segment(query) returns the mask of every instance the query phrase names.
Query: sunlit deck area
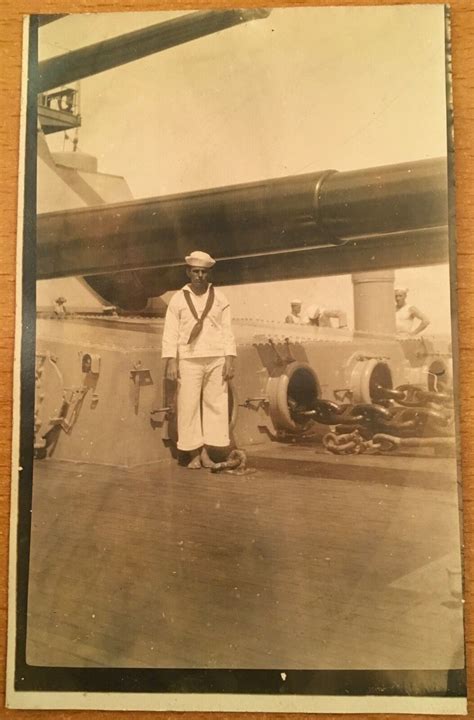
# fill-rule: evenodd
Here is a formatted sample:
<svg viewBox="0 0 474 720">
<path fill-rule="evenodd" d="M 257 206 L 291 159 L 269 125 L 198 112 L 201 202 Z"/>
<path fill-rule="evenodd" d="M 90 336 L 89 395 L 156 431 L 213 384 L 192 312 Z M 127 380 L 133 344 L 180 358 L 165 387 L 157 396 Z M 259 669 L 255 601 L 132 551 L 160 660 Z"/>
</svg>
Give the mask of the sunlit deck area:
<svg viewBox="0 0 474 720">
<path fill-rule="evenodd" d="M 35 665 L 94 667 L 334 669 L 446 669 L 463 667 L 462 605 L 460 585 L 458 499 L 454 460 L 437 458 L 369 457 L 338 458 L 307 448 L 277 446 L 249 453 L 249 464 L 256 472 L 241 476 L 187 470 L 170 461 L 129 470 L 48 460 L 36 462 L 34 475 L 27 653 L 27 663 Z"/>
</svg>

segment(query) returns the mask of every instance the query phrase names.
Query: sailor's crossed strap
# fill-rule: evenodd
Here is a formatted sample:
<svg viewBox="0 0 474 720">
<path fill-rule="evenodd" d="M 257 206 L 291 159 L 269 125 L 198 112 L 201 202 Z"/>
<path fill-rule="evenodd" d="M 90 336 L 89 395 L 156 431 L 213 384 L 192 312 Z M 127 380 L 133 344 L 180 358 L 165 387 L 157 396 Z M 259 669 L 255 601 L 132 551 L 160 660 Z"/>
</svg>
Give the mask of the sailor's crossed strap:
<svg viewBox="0 0 474 720">
<path fill-rule="evenodd" d="M 191 298 L 190 290 L 183 289 L 183 293 L 191 313 L 197 322 L 192 329 L 187 344 L 191 343 L 198 337 L 202 330 L 204 321 L 213 306 L 215 294 L 214 292 L 214 288 L 211 284 L 206 304 L 201 316 L 199 317 Z"/>
</svg>

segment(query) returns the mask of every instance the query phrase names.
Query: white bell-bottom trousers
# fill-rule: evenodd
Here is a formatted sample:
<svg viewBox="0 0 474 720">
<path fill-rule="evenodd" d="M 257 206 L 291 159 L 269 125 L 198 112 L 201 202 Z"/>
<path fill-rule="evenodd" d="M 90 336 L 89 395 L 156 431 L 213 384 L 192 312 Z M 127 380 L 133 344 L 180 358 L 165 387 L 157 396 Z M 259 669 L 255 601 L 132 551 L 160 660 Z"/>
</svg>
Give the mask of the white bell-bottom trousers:
<svg viewBox="0 0 474 720">
<path fill-rule="evenodd" d="M 179 360 L 178 413 L 178 449 L 185 451 L 193 450 L 205 445 L 224 447 L 229 445 L 228 392 L 228 383 L 223 379 L 222 375 L 225 359 L 221 357 L 203 357 L 205 358 L 183 359 Z"/>
</svg>

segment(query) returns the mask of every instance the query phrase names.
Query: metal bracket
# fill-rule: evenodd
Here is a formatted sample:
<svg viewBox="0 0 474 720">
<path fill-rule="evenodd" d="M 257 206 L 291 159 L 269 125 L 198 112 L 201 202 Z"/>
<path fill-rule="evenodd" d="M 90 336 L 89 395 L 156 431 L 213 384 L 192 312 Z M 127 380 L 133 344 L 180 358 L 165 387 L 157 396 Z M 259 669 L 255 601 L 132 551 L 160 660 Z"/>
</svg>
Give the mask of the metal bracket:
<svg viewBox="0 0 474 720">
<path fill-rule="evenodd" d="M 150 421 L 153 428 L 158 427 L 162 427 L 165 421 L 169 421 L 171 417 L 175 412 L 175 407 L 171 406 L 151 410 L 150 415 Z M 165 417 L 160 417 L 159 419 L 155 419 L 156 414 L 157 416 L 163 415 Z"/>
<path fill-rule="evenodd" d="M 130 378 L 134 384 L 134 404 L 135 414 L 138 414 L 140 395 L 140 390 L 141 386 L 148 386 L 153 384 L 153 382 L 150 370 L 145 368 L 141 367 L 141 362 L 137 362 L 134 367 L 130 372 Z"/>
<path fill-rule="evenodd" d="M 268 340 L 268 344 L 274 352 L 275 358 L 275 365 L 278 367 L 285 367 L 295 361 L 291 353 L 290 342 L 288 337 L 284 339 L 284 346 L 286 357 L 283 357 L 280 353 L 273 339 L 270 337 Z"/>
<path fill-rule="evenodd" d="M 65 389 L 65 396 L 62 411 L 65 415 L 51 418 L 50 422 L 52 426 L 59 426 L 67 434 L 69 434 L 74 426 L 79 414 L 82 403 L 89 389 L 88 387 L 82 386 L 78 388 Z M 70 392 L 71 394 L 70 398 L 66 400 L 66 393 Z"/>
<path fill-rule="evenodd" d="M 239 407 L 242 407 L 256 411 L 262 408 L 266 408 L 269 403 L 269 399 L 266 397 L 258 397 L 254 398 L 247 398 L 244 402 L 239 404 Z"/>
</svg>

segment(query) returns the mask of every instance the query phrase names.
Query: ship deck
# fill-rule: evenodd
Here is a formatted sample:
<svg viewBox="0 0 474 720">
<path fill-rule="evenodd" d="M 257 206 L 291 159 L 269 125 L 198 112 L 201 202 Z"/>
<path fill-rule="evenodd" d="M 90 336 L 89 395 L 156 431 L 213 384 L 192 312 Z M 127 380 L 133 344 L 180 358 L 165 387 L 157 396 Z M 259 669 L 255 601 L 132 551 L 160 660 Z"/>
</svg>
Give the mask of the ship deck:
<svg viewBox="0 0 474 720">
<path fill-rule="evenodd" d="M 241 476 L 188 470 L 171 461 L 130 470 L 49 460 L 37 461 L 34 474 L 27 652 L 27 663 L 39 666 L 292 669 L 444 669 L 464 667 L 460 583 L 458 490 L 454 460 L 422 457 L 335 457 L 307 447 L 274 446 L 248 454 L 255 473 Z"/>
</svg>

